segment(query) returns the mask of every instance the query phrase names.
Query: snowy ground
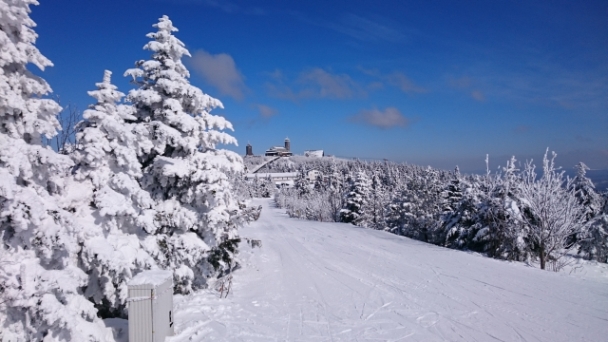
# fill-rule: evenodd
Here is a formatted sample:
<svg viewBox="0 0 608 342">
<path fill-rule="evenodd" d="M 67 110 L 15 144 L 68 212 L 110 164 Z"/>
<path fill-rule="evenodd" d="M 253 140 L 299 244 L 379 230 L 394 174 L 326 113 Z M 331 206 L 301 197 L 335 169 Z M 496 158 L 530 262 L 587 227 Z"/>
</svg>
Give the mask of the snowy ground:
<svg viewBox="0 0 608 342">
<path fill-rule="evenodd" d="M 263 201 L 264 207 L 260 220 L 241 230 L 242 236 L 262 240 L 263 248 L 245 248 L 241 256 L 246 265 L 235 273 L 231 292 L 227 299 L 219 299 L 219 293 L 209 291 L 191 296 L 175 298 L 176 335 L 166 341 L 512 341 L 606 341 L 608 337 L 608 278 L 604 266 L 597 266 L 594 272 L 572 274 L 543 271 L 517 263 L 502 262 L 474 254 L 441 248 L 382 232 L 359 228 L 348 224 L 322 223 L 290 219 L 281 210 L 273 208 L 270 201 Z"/>
</svg>

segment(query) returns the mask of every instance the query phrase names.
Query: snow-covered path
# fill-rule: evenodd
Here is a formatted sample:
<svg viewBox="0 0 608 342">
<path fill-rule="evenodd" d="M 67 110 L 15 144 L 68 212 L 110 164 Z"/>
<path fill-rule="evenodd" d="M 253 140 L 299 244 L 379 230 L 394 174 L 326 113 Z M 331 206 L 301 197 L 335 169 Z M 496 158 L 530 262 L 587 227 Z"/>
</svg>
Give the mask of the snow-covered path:
<svg viewBox="0 0 608 342">
<path fill-rule="evenodd" d="M 271 201 L 263 201 L 265 207 L 259 221 L 241 230 L 242 236 L 262 240 L 263 248 L 245 249 L 243 255 L 247 265 L 235 273 L 232 290 L 227 299 L 219 299 L 216 293 L 208 292 L 186 297 L 177 297 L 175 306 L 177 335 L 169 341 L 488 341 L 608 341 L 608 278 L 584 278 L 542 271 L 516 263 L 503 262 L 468 253 L 441 248 L 382 232 L 359 228 L 346 224 L 312 222 L 287 218 L 283 210 L 272 208 Z"/>
</svg>

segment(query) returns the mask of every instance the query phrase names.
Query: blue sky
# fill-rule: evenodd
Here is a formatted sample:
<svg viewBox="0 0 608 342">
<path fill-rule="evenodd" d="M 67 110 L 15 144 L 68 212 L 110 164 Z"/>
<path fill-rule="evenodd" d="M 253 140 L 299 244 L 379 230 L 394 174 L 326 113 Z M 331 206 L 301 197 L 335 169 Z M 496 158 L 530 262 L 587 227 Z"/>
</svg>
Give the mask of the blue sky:
<svg viewBox="0 0 608 342">
<path fill-rule="evenodd" d="M 327 1 L 112 0 L 96 1 L 68 0 L 40 0 L 40 6 L 32 6 L 32 17 L 38 25 L 38 49 L 55 64 L 40 74 L 48 81 L 63 105 L 72 104 L 84 109 L 94 100 L 85 93 L 101 80 L 105 68 L 114 72 L 113 81 L 125 94 L 132 87 L 122 74 L 138 60 L 151 57 L 142 48 L 159 17 L 166 14 L 180 30 L 175 35 L 185 43 L 193 57 L 184 60 L 191 73 L 191 83 L 224 102 L 225 109 L 213 111 L 232 121 L 240 147 L 226 146 L 244 155 L 246 143 L 252 143 L 256 155 L 290 137 L 293 152 L 300 153 L 307 149 L 323 149 L 329 154 L 350 158 L 385 159 L 450 169 L 457 165 L 464 171 L 483 170 L 485 154 L 489 154 L 492 169 L 504 164 L 511 154 L 522 161 L 531 158 L 538 160 L 547 147 L 558 153 L 557 164 L 570 168 L 579 160 L 594 168 L 608 168 L 608 1 Z"/>
</svg>

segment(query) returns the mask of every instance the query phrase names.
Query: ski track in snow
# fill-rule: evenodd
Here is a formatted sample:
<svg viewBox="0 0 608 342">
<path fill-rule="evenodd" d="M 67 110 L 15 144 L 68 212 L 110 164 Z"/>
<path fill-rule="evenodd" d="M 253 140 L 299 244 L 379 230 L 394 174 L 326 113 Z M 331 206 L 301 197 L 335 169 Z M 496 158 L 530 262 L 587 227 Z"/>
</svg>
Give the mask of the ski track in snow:
<svg viewBox="0 0 608 342">
<path fill-rule="evenodd" d="M 259 220 L 241 230 L 242 237 L 262 240 L 262 248 L 251 249 L 243 243 L 241 257 L 245 266 L 234 273 L 233 287 L 227 299 L 219 299 L 219 293 L 206 291 L 189 296 L 175 296 L 176 337 L 167 338 L 167 342 L 198 341 L 527 341 L 606 341 L 608 334 L 608 278 L 589 279 L 543 271 L 520 264 L 495 260 L 475 254 L 442 248 L 379 231 L 361 228 L 346 224 L 313 222 L 288 218 L 284 210 L 276 209 L 270 200 L 257 200 L 265 206 Z"/>
</svg>

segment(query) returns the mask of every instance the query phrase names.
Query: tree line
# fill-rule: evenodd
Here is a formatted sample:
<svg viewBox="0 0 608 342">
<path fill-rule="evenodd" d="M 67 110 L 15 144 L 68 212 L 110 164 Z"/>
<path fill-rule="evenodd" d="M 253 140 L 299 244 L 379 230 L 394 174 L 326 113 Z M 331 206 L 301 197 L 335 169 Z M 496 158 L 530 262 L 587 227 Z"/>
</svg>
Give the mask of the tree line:
<svg viewBox="0 0 608 342">
<path fill-rule="evenodd" d="M 446 247 L 480 252 L 494 258 L 538 263 L 541 269 L 559 270 L 566 262 L 562 257 L 566 252 L 591 260 L 606 263 L 608 258 L 608 192 L 598 193 L 586 173 L 588 168 L 583 162 L 576 165 L 576 175 L 570 179 L 555 164 L 556 154 L 547 152 L 542 159 L 542 167 L 539 171 L 531 160 L 520 164 L 512 157 L 499 172 L 488 172 L 484 175 L 462 175 L 457 167 L 452 172 L 426 167 L 386 162 L 365 162 L 357 160 L 313 159 L 299 163 L 292 171 L 300 170 L 294 187 L 277 189 L 274 196 L 278 206 L 286 209 L 289 216 L 310 220 L 351 223 L 358 226 L 381 230 Z M 312 169 L 320 170 L 325 176 L 311 183 L 304 172 Z M 260 182 L 251 185 L 253 194 L 260 189 Z"/>
</svg>

